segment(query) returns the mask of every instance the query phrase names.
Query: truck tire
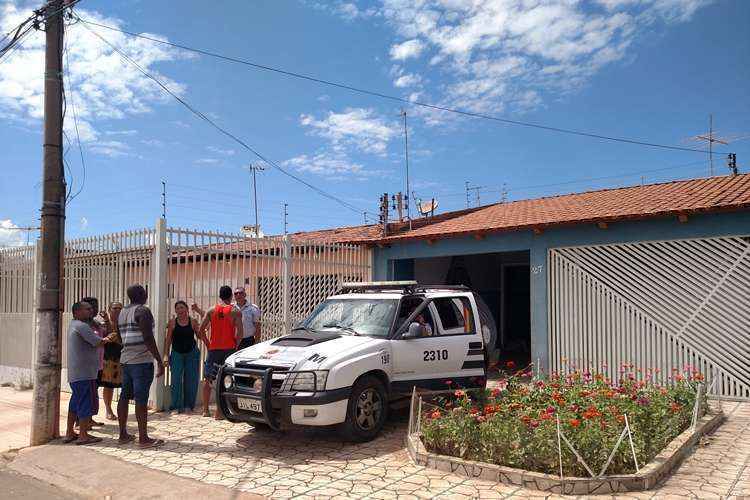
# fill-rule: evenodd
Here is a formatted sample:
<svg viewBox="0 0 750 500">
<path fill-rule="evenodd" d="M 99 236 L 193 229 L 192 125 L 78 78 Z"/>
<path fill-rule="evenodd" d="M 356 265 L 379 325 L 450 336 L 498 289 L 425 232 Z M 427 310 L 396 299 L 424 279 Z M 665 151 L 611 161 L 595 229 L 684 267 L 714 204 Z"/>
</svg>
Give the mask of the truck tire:
<svg viewBox="0 0 750 500">
<path fill-rule="evenodd" d="M 388 408 L 387 393 L 383 383 L 377 377 L 365 376 L 357 380 L 352 389 L 348 404 L 347 417 L 342 429 L 345 437 L 350 441 L 359 442 L 364 442 L 372 440 L 380 433 L 387 418 Z"/>
</svg>

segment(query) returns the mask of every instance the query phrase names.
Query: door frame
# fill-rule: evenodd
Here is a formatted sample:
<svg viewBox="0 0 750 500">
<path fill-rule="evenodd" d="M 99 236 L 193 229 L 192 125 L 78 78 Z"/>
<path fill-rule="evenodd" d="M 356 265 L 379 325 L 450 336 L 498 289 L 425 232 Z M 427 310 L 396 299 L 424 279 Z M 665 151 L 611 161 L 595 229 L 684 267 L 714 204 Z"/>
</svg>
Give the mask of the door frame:
<svg viewBox="0 0 750 500">
<path fill-rule="evenodd" d="M 509 263 L 501 262 L 500 269 L 500 298 L 501 302 L 500 313 L 500 324 L 498 330 L 501 342 L 501 346 L 504 347 L 506 340 L 506 331 L 505 327 L 506 313 L 506 269 L 513 267 L 524 267 L 531 268 L 530 263 Z M 529 324 L 531 324 L 531 272 L 529 272 L 529 301 L 530 305 L 529 310 Z M 531 330 L 529 334 L 531 337 Z"/>
</svg>

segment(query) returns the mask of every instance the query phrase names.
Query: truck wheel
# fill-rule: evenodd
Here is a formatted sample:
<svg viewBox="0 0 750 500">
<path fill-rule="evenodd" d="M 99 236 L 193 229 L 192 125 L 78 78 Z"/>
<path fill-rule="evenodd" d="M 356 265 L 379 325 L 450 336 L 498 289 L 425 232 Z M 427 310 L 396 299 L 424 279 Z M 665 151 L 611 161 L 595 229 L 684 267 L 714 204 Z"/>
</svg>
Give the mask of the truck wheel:
<svg viewBox="0 0 750 500">
<path fill-rule="evenodd" d="M 383 383 L 375 377 L 366 376 L 359 379 L 353 387 L 348 404 L 347 419 L 343 425 L 343 431 L 346 438 L 352 441 L 363 442 L 372 440 L 379 434 L 387 418 L 388 405 L 387 394 Z"/>
</svg>

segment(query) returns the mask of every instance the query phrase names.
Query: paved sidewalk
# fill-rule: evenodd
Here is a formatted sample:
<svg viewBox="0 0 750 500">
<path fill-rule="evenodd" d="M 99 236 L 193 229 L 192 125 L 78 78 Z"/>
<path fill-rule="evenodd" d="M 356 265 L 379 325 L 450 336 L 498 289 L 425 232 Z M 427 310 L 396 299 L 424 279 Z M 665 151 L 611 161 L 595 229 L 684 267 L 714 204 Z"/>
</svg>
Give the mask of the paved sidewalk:
<svg viewBox="0 0 750 500">
<path fill-rule="evenodd" d="M 123 446 L 116 444 L 116 426 L 108 425 L 99 433 L 106 441 L 88 449 L 103 455 L 165 473 L 239 491 L 276 498 L 525 498 L 546 496 L 540 492 L 456 476 L 414 465 L 404 449 L 406 421 L 397 419 L 389 423 L 382 436 L 370 443 L 354 444 L 344 442 L 333 432 L 293 432 L 282 434 L 265 431 L 259 432 L 246 425 L 237 425 L 193 415 L 152 414 L 150 418 L 150 433 L 168 441 L 161 449 L 142 450 L 131 444 Z M 723 403 L 729 419 L 686 460 L 674 475 L 653 491 L 622 495 L 631 498 L 739 498 L 750 494 L 750 403 Z M 4 411 L 5 392 L 0 389 L 0 412 Z"/>
</svg>

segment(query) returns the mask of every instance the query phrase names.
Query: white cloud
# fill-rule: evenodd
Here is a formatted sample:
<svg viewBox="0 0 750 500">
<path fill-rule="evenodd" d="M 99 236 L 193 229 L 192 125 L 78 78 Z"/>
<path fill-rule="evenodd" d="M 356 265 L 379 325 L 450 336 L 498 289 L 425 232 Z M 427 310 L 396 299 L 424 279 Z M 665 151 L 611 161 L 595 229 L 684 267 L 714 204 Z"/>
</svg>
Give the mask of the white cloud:
<svg viewBox="0 0 750 500">
<path fill-rule="evenodd" d="M 82 142 L 97 143 L 101 135 L 118 135 L 117 131 L 107 133 L 99 131 L 95 125 L 103 121 L 118 120 L 130 115 L 150 113 L 154 105 L 171 99 L 155 84 L 85 28 L 83 22 L 66 29 L 65 85 L 68 105 L 64 127 L 66 132 L 72 139 L 75 135 L 74 116 L 78 122 L 78 132 Z M 23 122 L 34 122 L 43 118 L 44 67 L 44 33 L 34 31 L 0 68 L 0 118 Z M 157 71 L 156 66 L 165 62 L 190 57 L 181 51 L 109 30 L 88 26 L 166 84 L 177 95 L 185 93 L 185 86 L 166 77 Z M 11 0 L 0 4 L 0 32 L 7 32 L 28 15 L 38 4 L 24 0 Z M 124 27 L 122 20 L 102 15 L 95 11 L 76 9 L 81 16 L 96 22 L 117 27 Z M 91 149 L 95 152 L 111 155 L 114 151 L 105 144 Z M 149 34 L 149 36 L 162 39 L 159 35 Z M 119 134 L 125 136 L 133 134 L 123 132 Z"/>
<path fill-rule="evenodd" d="M 408 40 L 402 43 L 393 45 L 390 50 L 390 55 L 392 59 L 397 60 L 406 60 L 406 59 L 419 57 L 425 47 L 424 43 L 417 39 L 411 39 L 413 40 Z"/>
<path fill-rule="evenodd" d="M 207 146 L 206 149 L 214 153 L 226 156 L 232 156 L 236 154 L 236 151 L 233 149 L 223 149 L 213 146 Z"/>
<path fill-rule="evenodd" d="M 336 156 L 325 153 L 320 153 L 310 156 L 303 154 L 290 159 L 284 162 L 284 165 L 289 166 L 300 172 L 307 172 L 328 177 L 350 174 L 360 174 L 363 170 L 362 165 L 348 161 L 347 159 L 341 156 Z"/>
<path fill-rule="evenodd" d="M 194 160 L 195 165 L 196 164 L 203 165 L 215 165 L 220 163 L 220 159 L 210 158 L 201 158 L 199 159 Z"/>
<path fill-rule="evenodd" d="M 128 130 L 120 130 L 106 131 L 105 134 L 110 135 L 132 136 L 137 134 L 138 132 L 135 130 L 130 129 Z"/>
<path fill-rule="evenodd" d="M 114 158 L 115 157 L 130 156 L 130 146 L 120 141 L 108 140 L 104 140 L 102 141 L 98 140 L 89 145 L 88 151 L 110 157 Z"/>
<path fill-rule="evenodd" d="M 165 143 L 162 141 L 158 139 L 144 139 L 140 141 L 141 143 L 147 146 L 158 147 L 164 147 Z"/>
<path fill-rule="evenodd" d="M 88 228 L 89 224 L 89 220 L 85 217 L 81 217 L 80 222 L 80 228 L 81 230 L 85 230 Z"/>
<path fill-rule="evenodd" d="M 502 0 L 381 0 L 377 15 L 394 29 L 394 38 L 389 53 L 393 60 L 418 64 L 440 74 L 439 78 L 423 71 L 418 75 L 410 68 L 391 69 L 395 88 L 408 88 L 417 82 L 420 91 L 432 96 L 419 98 L 442 105 L 482 112 L 518 112 L 543 105 L 544 101 L 578 89 L 605 67 L 626 58 L 639 38 L 662 25 L 690 20 L 699 9 L 716 0 Z M 429 123 L 442 123 L 451 115 L 424 109 L 418 113 Z M 433 89 L 427 86 L 427 80 L 439 82 Z"/>
<path fill-rule="evenodd" d="M 381 117 L 376 115 L 374 109 L 358 108 L 347 108 L 341 113 L 330 111 L 325 118 L 317 119 L 313 115 L 305 114 L 300 115 L 300 124 L 308 128 L 312 134 L 328 139 L 335 151 L 342 151 L 349 147 L 354 148 L 362 152 L 381 155 L 385 155 L 389 141 L 398 133 L 394 124 Z"/>
<path fill-rule="evenodd" d="M 421 76 L 414 74 L 404 74 L 397 78 L 394 82 L 394 86 L 400 88 L 408 87 L 412 87 L 421 83 Z"/>
<path fill-rule="evenodd" d="M 13 223 L 11 219 L 0 219 L 0 248 L 5 247 L 21 246 L 25 244 L 26 235 L 25 231 L 14 229 L 20 227 Z"/>
</svg>

